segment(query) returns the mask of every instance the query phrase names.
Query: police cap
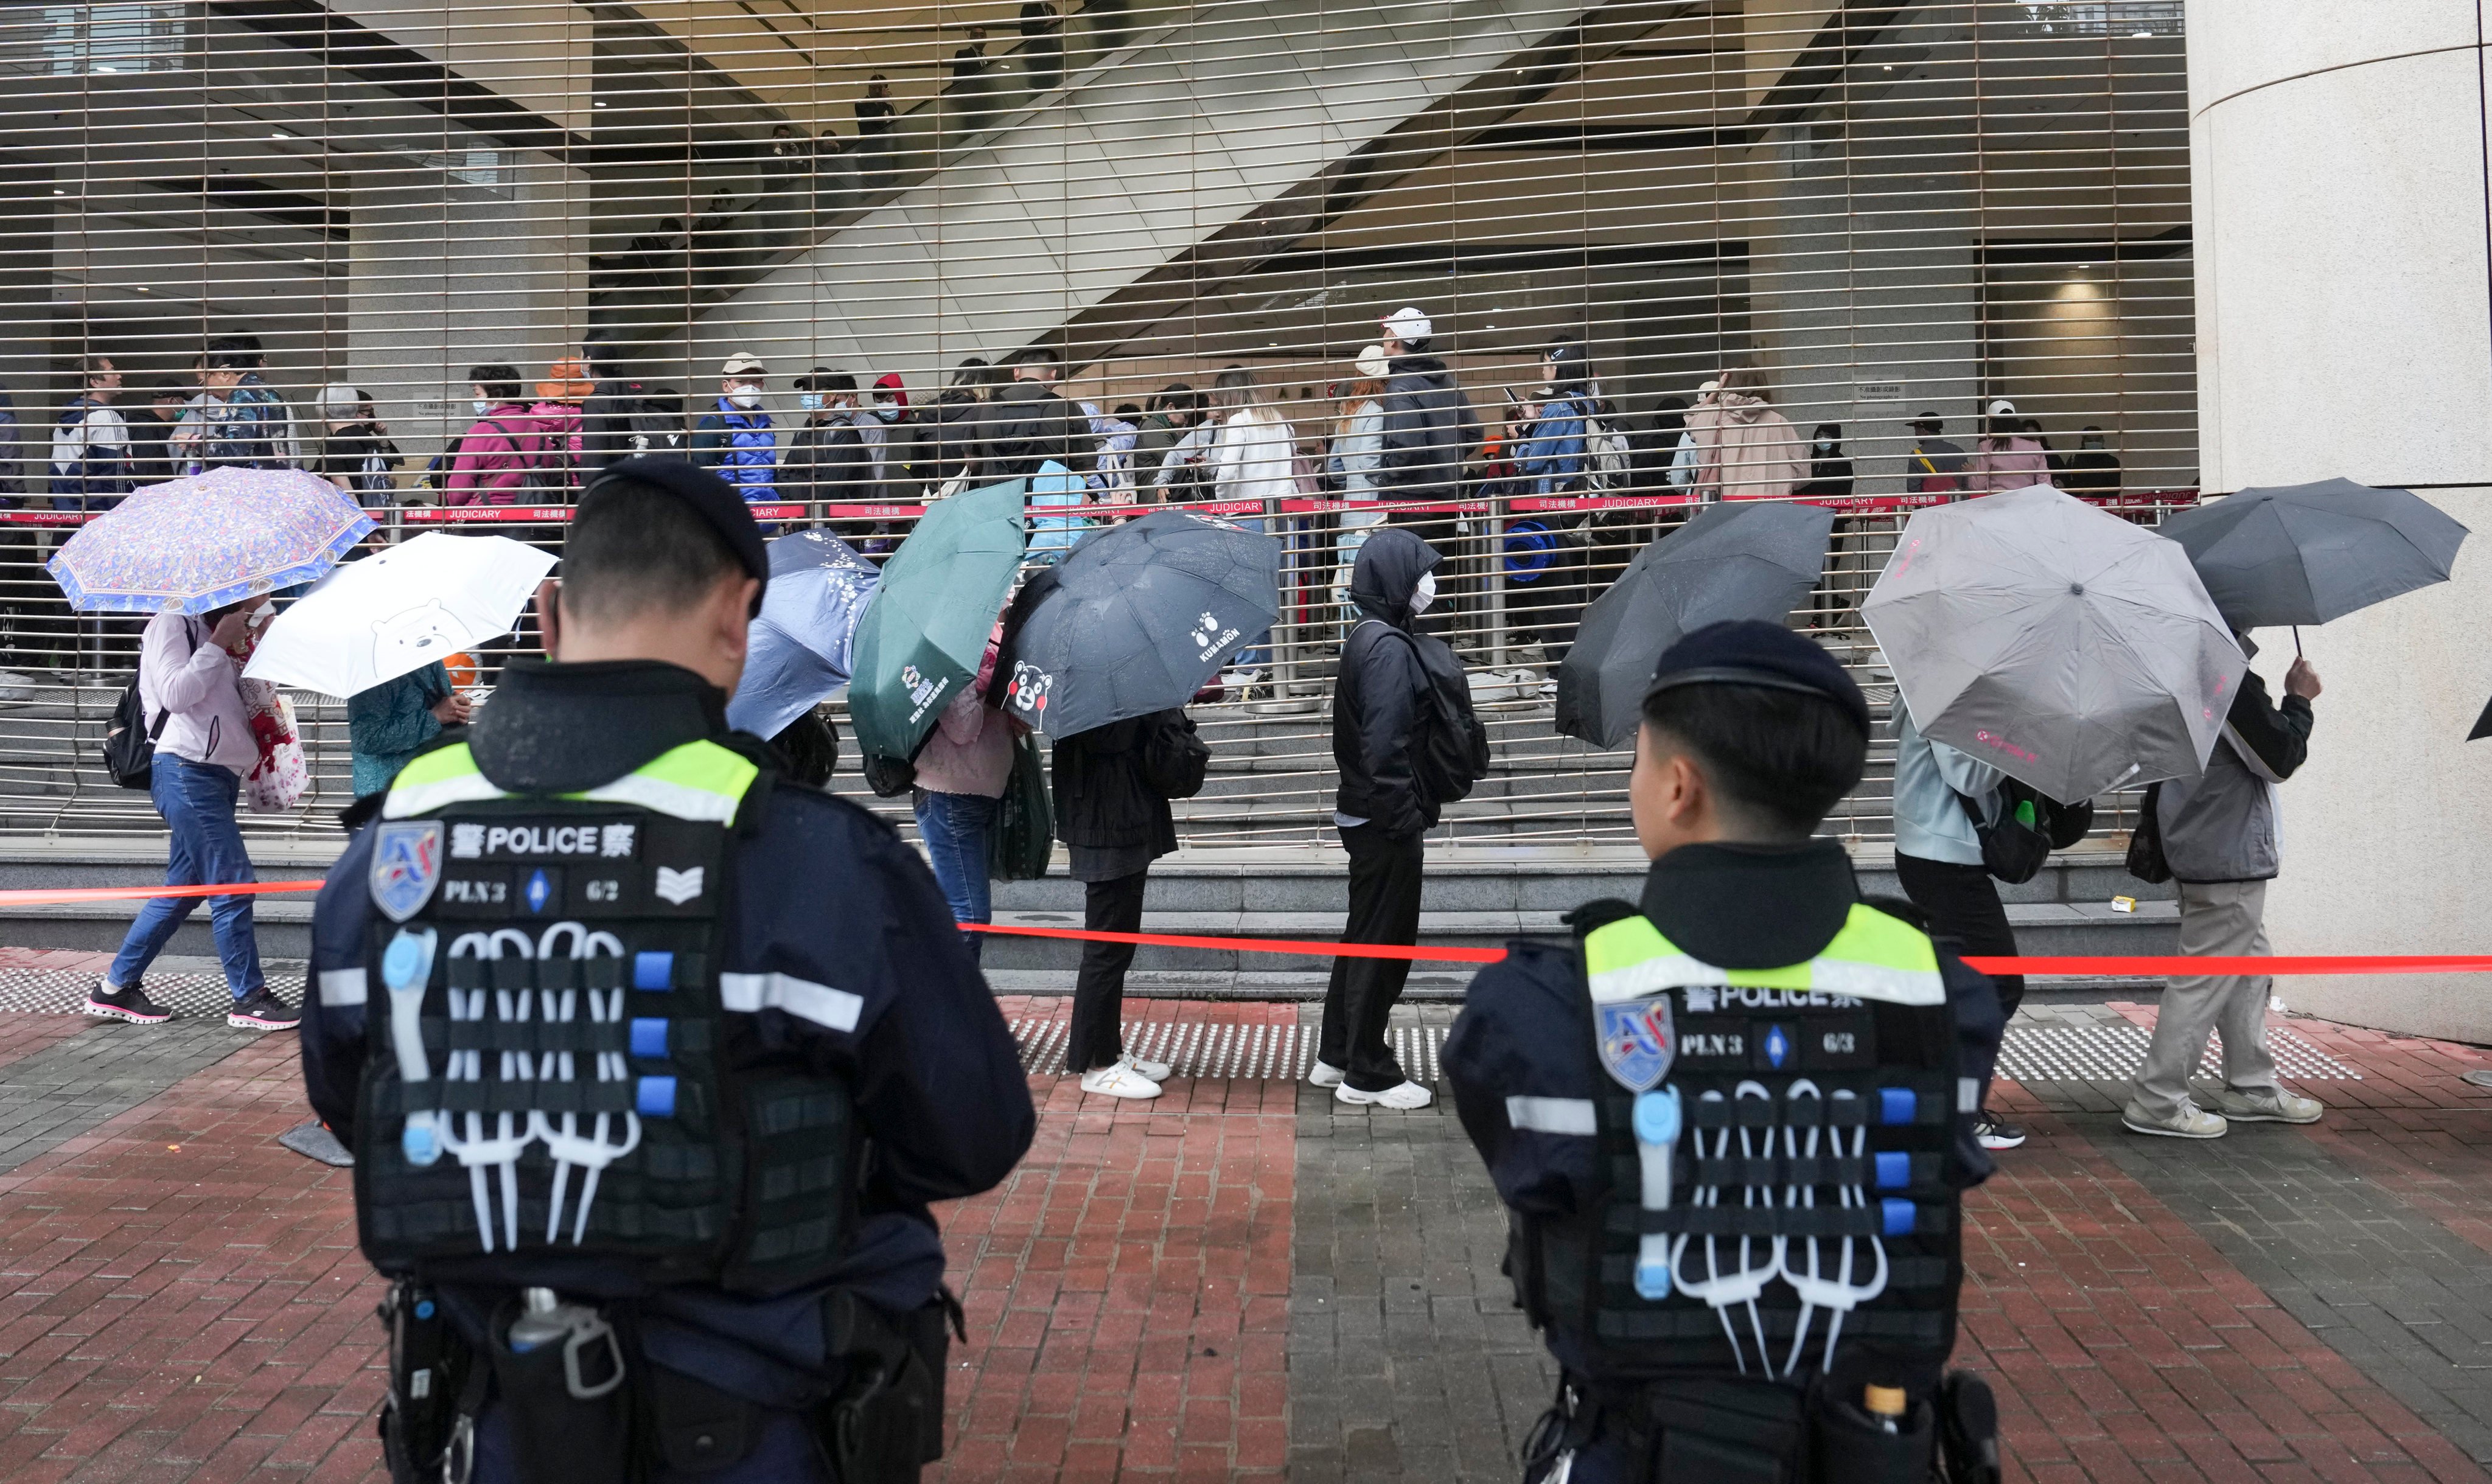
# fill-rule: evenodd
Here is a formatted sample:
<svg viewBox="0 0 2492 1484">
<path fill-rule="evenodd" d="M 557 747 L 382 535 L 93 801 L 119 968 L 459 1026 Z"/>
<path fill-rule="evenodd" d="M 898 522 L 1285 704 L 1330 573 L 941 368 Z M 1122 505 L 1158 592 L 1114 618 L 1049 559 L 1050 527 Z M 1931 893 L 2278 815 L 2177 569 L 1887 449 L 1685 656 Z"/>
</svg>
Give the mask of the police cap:
<svg viewBox="0 0 2492 1484">
<path fill-rule="evenodd" d="M 1871 731 L 1870 712 L 1863 693 L 1846 670 L 1822 647 L 1776 623 L 1755 620 L 1715 622 L 1684 637 L 1662 654 L 1646 697 L 1686 685 L 1712 683 L 1745 685 L 1822 697 L 1837 704 L 1866 737 Z"/>
<path fill-rule="evenodd" d="M 769 558 L 760 530 L 745 500 L 727 482 L 714 473 L 675 457 L 642 456 L 617 461 L 594 476 L 582 495 L 582 504 L 609 480 L 629 480 L 675 495 L 718 533 L 747 574 L 759 581 L 752 601 L 752 613 L 759 614 L 769 577 Z"/>
</svg>

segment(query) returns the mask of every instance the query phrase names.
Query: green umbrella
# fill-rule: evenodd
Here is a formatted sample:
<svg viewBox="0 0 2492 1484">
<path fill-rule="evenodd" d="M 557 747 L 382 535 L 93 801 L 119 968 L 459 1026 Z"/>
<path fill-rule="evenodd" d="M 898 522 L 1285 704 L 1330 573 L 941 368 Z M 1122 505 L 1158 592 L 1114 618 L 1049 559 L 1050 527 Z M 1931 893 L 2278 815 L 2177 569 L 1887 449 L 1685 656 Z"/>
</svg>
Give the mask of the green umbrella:
<svg viewBox="0 0 2492 1484">
<path fill-rule="evenodd" d="M 1024 551 L 1026 481 L 1015 479 L 936 502 L 890 558 L 853 637 L 848 703 L 858 746 L 867 759 L 906 760 L 964 685 L 971 683 Z"/>
</svg>

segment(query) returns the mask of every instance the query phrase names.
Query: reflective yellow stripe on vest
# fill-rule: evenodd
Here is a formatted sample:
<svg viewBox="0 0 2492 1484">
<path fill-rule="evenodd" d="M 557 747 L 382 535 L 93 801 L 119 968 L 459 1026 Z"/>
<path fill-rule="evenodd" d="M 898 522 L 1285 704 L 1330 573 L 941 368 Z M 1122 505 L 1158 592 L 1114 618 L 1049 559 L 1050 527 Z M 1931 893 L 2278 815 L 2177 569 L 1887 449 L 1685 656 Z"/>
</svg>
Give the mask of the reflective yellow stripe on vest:
<svg viewBox="0 0 2492 1484">
<path fill-rule="evenodd" d="M 567 797 L 636 805 L 683 819 L 723 824 L 732 820 L 744 794 L 759 772 L 753 762 L 728 749 L 705 740 L 680 745 L 608 785 Z"/>
<path fill-rule="evenodd" d="M 468 745 L 463 742 L 419 756 L 406 764 L 394 781 L 382 810 L 383 818 L 398 819 L 430 813 L 453 804 L 510 797 L 488 780 L 477 765 Z"/>
<path fill-rule="evenodd" d="M 1731 969 L 1706 964 L 1673 946 L 1649 920 L 1638 914 L 1607 925 L 1587 935 L 1584 946 L 1591 998 L 1597 1003 L 1642 998 L 1672 989 L 1709 985 L 1821 992 L 1908 1005 L 1933 1005 L 1944 1002 L 1945 993 L 1931 940 L 1910 925 L 1864 905 L 1854 904 L 1845 926 L 1820 955 L 1799 965 L 1765 969 Z"/>
<path fill-rule="evenodd" d="M 564 795 L 566 799 L 634 805 L 693 822 L 730 822 L 759 770 L 753 762 L 727 748 L 706 741 L 694 741 L 672 749 L 613 782 L 583 792 Z M 454 804 L 513 797 L 484 776 L 467 744 L 461 743 L 415 757 L 400 773 L 384 805 L 383 817 L 395 819 L 430 814 Z"/>
</svg>

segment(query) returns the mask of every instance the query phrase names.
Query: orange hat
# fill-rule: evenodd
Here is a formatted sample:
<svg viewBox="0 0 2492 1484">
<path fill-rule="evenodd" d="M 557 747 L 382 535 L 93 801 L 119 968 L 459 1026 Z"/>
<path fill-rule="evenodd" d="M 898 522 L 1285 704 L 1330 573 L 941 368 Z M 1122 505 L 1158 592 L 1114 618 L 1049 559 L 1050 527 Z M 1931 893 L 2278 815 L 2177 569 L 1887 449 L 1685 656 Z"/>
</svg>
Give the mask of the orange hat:
<svg viewBox="0 0 2492 1484">
<path fill-rule="evenodd" d="M 540 400 L 557 401 L 580 401 L 594 394 L 595 383 L 583 359 L 566 358 L 551 363 L 549 368 L 549 379 L 538 383 L 536 389 Z"/>
</svg>

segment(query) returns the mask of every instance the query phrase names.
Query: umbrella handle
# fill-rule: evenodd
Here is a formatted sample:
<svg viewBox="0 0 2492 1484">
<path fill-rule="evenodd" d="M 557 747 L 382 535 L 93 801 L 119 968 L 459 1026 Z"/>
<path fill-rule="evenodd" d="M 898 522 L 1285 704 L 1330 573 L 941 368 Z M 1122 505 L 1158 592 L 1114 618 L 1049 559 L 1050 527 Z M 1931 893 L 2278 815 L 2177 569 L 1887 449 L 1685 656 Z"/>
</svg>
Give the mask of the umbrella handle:
<svg viewBox="0 0 2492 1484">
<path fill-rule="evenodd" d="M 2297 658 L 2304 658 L 2299 626 L 2295 625 L 2292 630 L 2296 644 Z"/>
</svg>

